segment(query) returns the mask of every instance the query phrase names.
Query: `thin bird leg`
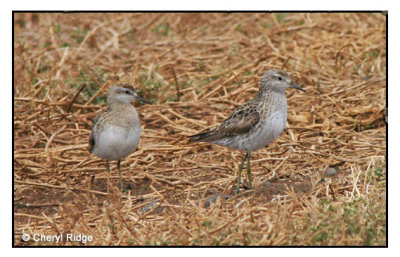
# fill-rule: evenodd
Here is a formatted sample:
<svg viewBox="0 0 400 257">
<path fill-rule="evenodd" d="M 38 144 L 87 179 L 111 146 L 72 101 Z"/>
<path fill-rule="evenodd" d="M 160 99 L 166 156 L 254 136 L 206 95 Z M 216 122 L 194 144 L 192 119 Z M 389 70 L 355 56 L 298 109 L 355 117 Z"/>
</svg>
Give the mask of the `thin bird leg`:
<svg viewBox="0 0 400 257">
<path fill-rule="evenodd" d="M 239 194 L 240 192 L 241 175 L 241 174 L 244 164 L 244 162 L 247 157 L 247 152 L 241 163 L 239 167 L 238 178 L 237 182 L 236 193 Z"/>
<path fill-rule="evenodd" d="M 120 166 L 121 160 L 118 160 L 118 165 L 117 163 L 118 169 L 120 180 L 120 190 L 122 191 L 123 186 L 121 172 L 121 167 Z"/>
<path fill-rule="evenodd" d="M 109 173 L 112 172 L 110 170 L 110 166 L 109 165 L 108 160 L 106 160 L 106 167 Z"/>
<path fill-rule="evenodd" d="M 106 167 L 108 171 L 107 178 L 107 193 L 109 193 L 110 178 L 110 172 L 111 174 L 110 167 L 107 159 L 106 161 Z"/>
<path fill-rule="evenodd" d="M 248 160 L 247 163 L 247 172 L 249 184 L 249 188 L 252 189 L 252 184 L 251 169 L 250 162 L 251 156 L 251 152 L 247 152 L 247 157 L 248 155 L 247 160 Z"/>
</svg>

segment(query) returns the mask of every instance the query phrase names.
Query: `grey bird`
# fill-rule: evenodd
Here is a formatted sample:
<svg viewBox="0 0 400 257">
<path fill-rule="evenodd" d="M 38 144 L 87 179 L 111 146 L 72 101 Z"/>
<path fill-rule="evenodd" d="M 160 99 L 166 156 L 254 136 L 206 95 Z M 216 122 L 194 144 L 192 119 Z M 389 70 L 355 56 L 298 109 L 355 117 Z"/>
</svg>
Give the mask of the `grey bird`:
<svg viewBox="0 0 400 257">
<path fill-rule="evenodd" d="M 107 100 L 109 108 L 99 115 L 94 119 L 92 131 L 89 141 L 89 151 L 98 157 L 106 160 L 106 168 L 110 173 L 109 161 L 114 160 L 118 160 L 118 169 L 120 180 L 120 185 L 121 191 L 123 186 L 120 166 L 121 160 L 131 154 L 137 147 L 139 143 L 141 132 L 141 124 L 136 110 L 131 102 L 140 101 L 151 104 L 150 102 L 139 96 L 131 85 L 122 85 L 112 86 Z"/>
</svg>

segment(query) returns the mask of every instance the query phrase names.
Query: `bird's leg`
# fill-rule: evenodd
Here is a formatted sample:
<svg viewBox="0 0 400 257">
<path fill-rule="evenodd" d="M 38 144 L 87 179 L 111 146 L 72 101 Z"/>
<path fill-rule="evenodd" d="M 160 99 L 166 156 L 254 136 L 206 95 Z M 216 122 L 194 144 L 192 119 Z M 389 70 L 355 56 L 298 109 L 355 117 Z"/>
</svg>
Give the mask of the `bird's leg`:
<svg viewBox="0 0 400 257">
<path fill-rule="evenodd" d="M 121 167 L 120 166 L 121 160 L 118 160 L 118 165 L 117 163 L 118 169 L 120 180 L 120 189 L 122 192 L 123 185 L 121 173 Z"/>
<path fill-rule="evenodd" d="M 111 171 L 110 172 L 110 167 L 107 159 L 106 162 L 106 167 L 108 172 L 110 173 Z"/>
<path fill-rule="evenodd" d="M 244 164 L 244 162 L 248 155 L 247 156 L 247 152 L 243 159 L 239 167 L 238 176 L 236 191 L 237 194 L 241 193 L 240 192 L 241 175 L 241 174 Z"/>
<path fill-rule="evenodd" d="M 107 177 L 107 193 L 109 193 L 110 178 L 110 172 L 111 174 L 110 167 L 107 159 L 106 161 L 106 167 L 108 172 Z"/>
<path fill-rule="evenodd" d="M 249 184 L 249 188 L 252 189 L 252 184 L 251 169 L 250 162 L 251 156 L 251 152 L 247 152 L 247 172 Z"/>
</svg>

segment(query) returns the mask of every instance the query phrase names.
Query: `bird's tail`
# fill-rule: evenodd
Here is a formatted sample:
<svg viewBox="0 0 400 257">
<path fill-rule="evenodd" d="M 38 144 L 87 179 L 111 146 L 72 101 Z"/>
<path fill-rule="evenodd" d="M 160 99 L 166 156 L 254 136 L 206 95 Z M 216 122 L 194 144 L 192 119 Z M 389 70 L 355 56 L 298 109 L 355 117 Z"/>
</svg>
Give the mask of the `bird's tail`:
<svg viewBox="0 0 400 257">
<path fill-rule="evenodd" d="M 189 143 L 192 142 L 206 141 L 204 140 L 207 138 L 208 134 L 207 132 L 204 133 L 202 133 L 194 135 L 188 136 L 189 140 Z"/>
</svg>

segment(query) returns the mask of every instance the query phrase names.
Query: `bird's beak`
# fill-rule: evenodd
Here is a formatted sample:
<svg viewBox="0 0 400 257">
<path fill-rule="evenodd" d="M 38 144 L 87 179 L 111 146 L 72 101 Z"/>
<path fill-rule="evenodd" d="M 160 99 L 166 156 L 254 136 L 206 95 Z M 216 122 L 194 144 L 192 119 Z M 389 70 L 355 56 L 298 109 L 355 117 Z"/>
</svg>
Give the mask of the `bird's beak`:
<svg viewBox="0 0 400 257">
<path fill-rule="evenodd" d="M 299 86 L 298 86 L 292 82 L 290 84 L 291 87 L 302 91 L 305 92 L 307 91 L 305 90 Z"/>
<path fill-rule="evenodd" d="M 137 100 L 138 100 L 151 105 L 152 103 L 149 101 L 145 99 L 138 95 L 136 96 Z"/>
</svg>

